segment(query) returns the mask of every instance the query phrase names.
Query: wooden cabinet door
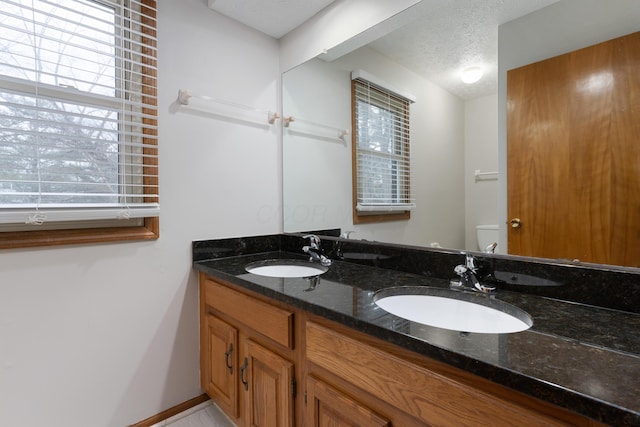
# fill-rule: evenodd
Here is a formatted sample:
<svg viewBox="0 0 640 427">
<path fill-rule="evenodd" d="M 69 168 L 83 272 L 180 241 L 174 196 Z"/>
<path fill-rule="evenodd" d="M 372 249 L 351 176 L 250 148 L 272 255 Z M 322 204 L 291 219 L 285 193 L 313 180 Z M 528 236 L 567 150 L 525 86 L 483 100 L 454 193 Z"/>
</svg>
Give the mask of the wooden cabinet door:
<svg viewBox="0 0 640 427">
<path fill-rule="evenodd" d="M 243 364 L 240 374 L 240 379 L 245 395 L 245 420 L 248 426 L 255 427 L 290 427 L 294 425 L 294 412 L 293 391 L 294 369 L 293 364 L 250 339 L 245 340 Z"/>
<path fill-rule="evenodd" d="M 506 400 L 478 388 L 469 382 L 461 382 L 444 374 L 413 363 L 388 353 L 376 346 L 366 343 L 314 322 L 306 322 L 306 357 L 308 362 L 331 373 L 340 379 L 356 386 L 363 394 L 376 397 L 417 421 L 421 421 L 424 425 L 466 427 L 488 426 L 497 427 L 530 426 L 543 427 L 575 425 L 555 417 L 541 412 L 537 402 L 531 407 L 522 406 L 519 401 Z M 484 380 L 473 378 L 478 385 L 483 384 Z M 334 426 L 327 421 L 326 426 Z M 337 424 L 348 426 L 353 424 Z"/>
<path fill-rule="evenodd" d="M 638 139 L 640 127 L 640 32 L 512 70 L 507 73 L 507 124 L 508 220 L 520 219 L 508 232 L 508 250 L 510 254 L 552 258 L 577 259 L 588 262 L 640 267 L 640 146 Z"/>
<path fill-rule="evenodd" d="M 387 427 L 391 425 L 389 420 L 383 418 L 370 409 L 323 382 L 312 377 L 307 377 L 307 400 L 306 419 L 310 427 Z"/>
<path fill-rule="evenodd" d="M 205 320 L 205 340 L 203 344 L 201 366 L 203 370 L 202 374 L 203 382 L 202 386 L 210 397 L 231 417 L 237 418 L 239 416 L 238 403 L 238 329 L 207 312 Z"/>
</svg>

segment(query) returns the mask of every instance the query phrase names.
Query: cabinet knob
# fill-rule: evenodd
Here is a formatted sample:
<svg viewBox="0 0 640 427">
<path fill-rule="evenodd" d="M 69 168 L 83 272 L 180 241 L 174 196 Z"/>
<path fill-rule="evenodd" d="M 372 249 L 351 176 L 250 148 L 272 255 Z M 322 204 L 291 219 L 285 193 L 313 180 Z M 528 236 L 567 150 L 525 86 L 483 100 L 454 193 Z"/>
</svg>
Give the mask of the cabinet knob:
<svg viewBox="0 0 640 427">
<path fill-rule="evenodd" d="M 522 222 L 520 218 L 512 218 L 509 223 L 512 228 L 519 228 L 522 226 Z"/>
</svg>

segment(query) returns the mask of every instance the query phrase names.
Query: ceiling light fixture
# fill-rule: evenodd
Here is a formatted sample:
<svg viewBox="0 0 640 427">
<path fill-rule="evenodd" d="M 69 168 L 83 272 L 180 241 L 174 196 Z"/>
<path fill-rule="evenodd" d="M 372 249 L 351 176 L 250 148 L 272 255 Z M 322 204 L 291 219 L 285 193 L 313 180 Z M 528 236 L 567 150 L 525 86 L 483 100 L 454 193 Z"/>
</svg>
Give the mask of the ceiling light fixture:
<svg viewBox="0 0 640 427">
<path fill-rule="evenodd" d="M 481 67 L 477 66 L 473 66 L 464 69 L 461 74 L 461 78 L 462 82 L 469 84 L 474 83 L 478 81 L 482 78 L 483 74 Z"/>
</svg>

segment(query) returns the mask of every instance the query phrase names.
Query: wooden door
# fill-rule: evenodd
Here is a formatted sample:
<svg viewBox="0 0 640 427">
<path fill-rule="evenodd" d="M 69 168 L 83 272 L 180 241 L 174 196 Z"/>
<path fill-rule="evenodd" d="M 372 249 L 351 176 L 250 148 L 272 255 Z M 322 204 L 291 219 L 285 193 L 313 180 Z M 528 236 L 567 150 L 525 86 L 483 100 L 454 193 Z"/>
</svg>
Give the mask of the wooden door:
<svg viewBox="0 0 640 427">
<path fill-rule="evenodd" d="M 306 418 L 307 422 L 310 427 L 387 427 L 391 425 L 389 421 L 383 418 L 367 407 L 345 395 L 336 389 L 323 382 L 312 377 L 307 377 L 307 405 Z"/>
<path fill-rule="evenodd" d="M 241 382 L 243 386 L 245 395 L 245 420 L 250 427 L 292 427 L 294 423 L 294 411 L 293 392 L 294 368 L 292 363 L 273 352 L 251 340 L 247 339 L 245 343 L 245 350 L 244 369 L 241 375 Z"/>
<path fill-rule="evenodd" d="M 507 143 L 508 179 L 508 220 L 519 218 L 520 228 L 508 227 L 509 254 L 573 260 L 640 267 L 640 71 L 640 32 L 626 36 L 507 72 Z"/>
<path fill-rule="evenodd" d="M 203 346 L 203 360 L 201 364 L 203 382 L 202 387 L 211 398 L 231 417 L 235 419 L 239 416 L 238 403 L 238 333 L 237 329 L 207 312 L 206 317 L 206 334 Z"/>
</svg>

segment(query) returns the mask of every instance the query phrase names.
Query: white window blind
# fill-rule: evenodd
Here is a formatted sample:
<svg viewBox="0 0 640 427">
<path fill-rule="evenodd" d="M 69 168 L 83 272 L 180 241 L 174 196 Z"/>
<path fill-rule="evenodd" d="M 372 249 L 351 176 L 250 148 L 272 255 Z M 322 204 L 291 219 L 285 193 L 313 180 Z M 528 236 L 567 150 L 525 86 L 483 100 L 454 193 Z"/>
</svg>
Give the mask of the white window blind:
<svg viewBox="0 0 640 427">
<path fill-rule="evenodd" d="M 362 73 L 353 73 L 352 78 L 354 105 L 357 203 L 355 208 L 359 213 L 376 212 L 374 213 L 406 211 L 416 207 L 411 195 L 410 178 L 410 100 L 361 77 Z"/>
<path fill-rule="evenodd" d="M 0 0 L 0 224 L 40 224 L 49 222 L 139 218 L 157 216 L 159 212 L 157 184 L 157 133 L 155 0 Z"/>
</svg>

